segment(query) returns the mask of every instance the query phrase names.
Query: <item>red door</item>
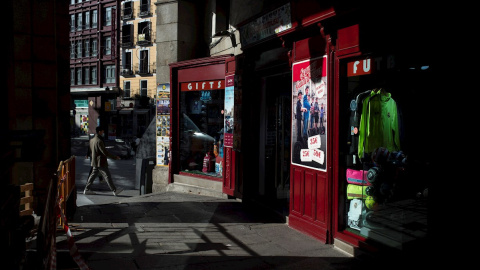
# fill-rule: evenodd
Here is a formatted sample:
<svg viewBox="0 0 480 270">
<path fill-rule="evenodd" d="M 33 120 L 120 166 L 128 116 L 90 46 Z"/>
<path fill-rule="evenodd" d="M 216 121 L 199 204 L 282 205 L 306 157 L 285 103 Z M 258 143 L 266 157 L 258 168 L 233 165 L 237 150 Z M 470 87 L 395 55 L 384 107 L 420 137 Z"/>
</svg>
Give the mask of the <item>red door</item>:
<svg viewBox="0 0 480 270">
<path fill-rule="evenodd" d="M 330 199 L 328 169 L 331 165 L 328 157 L 330 136 L 327 112 L 330 106 L 328 91 L 327 56 L 310 58 L 292 63 L 292 91 L 291 164 L 290 208 L 289 225 L 294 228 L 313 236 L 324 242 L 328 242 L 329 220 L 329 203 Z"/>
<path fill-rule="evenodd" d="M 235 190 L 235 177 L 236 173 L 235 162 L 235 151 L 233 148 L 233 130 L 231 130 L 226 126 L 224 130 L 224 167 L 223 190 L 222 192 L 231 196 L 234 196 Z M 233 97 L 234 90 L 235 61 L 235 57 L 230 57 L 225 60 L 225 97 L 226 99 L 225 108 L 226 113 L 225 117 L 229 123 L 233 123 L 235 120 L 233 113 L 234 109 L 227 104 L 229 104 L 228 97 Z M 233 103 L 230 104 L 233 106 Z"/>
</svg>

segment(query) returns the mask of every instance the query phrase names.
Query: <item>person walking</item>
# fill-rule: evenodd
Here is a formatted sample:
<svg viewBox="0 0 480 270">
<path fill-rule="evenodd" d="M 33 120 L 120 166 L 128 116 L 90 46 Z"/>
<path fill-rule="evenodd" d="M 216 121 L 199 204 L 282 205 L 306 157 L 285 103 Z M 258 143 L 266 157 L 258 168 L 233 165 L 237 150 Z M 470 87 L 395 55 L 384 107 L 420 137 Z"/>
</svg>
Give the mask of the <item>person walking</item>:
<svg viewBox="0 0 480 270">
<path fill-rule="evenodd" d="M 99 173 L 103 176 L 104 180 L 106 181 L 114 196 L 118 196 L 123 190 L 121 187 L 117 189 L 113 182 L 108 166 L 107 158 L 119 160 L 119 157 L 108 152 L 105 147 L 103 140 L 101 139 L 104 135 L 104 129 L 100 126 L 96 128 L 96 133 L 94 137 L 90 141 L 90 148 L 92 157 L 91 166 L 93 167 L 92 172 L 89 176 L 84 192 L 84 194 L 97 194 L 89 188 Z"/>
<path fill-rule="evenodd" d="M 87 144 L 87 151 L 85 159 L 86 157 L 86 159 L 90 159 L 90 164 L 92 160 L 92 156 L 90 146 L 90 144 L 91 138 Z M 93 170 L 93 166 L 91 166 L 90 169 L 87 179 L 91 175 Z M 102 176 L 103 175 L 99 175 L 99 180 L 102 184 L 104 181 L 104 180 Z M 103 140 L 103 137 L 101 137 L 99 138 Z"/>
</svg>

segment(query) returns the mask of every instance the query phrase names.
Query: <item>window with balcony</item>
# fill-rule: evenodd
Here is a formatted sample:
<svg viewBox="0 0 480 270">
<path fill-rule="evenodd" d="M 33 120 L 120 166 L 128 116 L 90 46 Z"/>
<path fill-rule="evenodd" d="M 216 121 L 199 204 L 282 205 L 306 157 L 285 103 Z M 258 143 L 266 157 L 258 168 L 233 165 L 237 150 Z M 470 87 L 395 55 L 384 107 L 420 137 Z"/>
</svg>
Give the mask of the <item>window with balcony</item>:
<svg viewBox="0 0 480 270">
<path fill-rule="evenodd" d="M 98 43 L 97 39 L 92 39 L 91 43 L 92 47 L 92 56 L 94 56 L 94 57 L 98 55 Z"/>
<path fill-rule="evenodd" d="M 104 77 L 105 83 L 115 83 L 115 65 L 106 65 L 104 68 L 104 72 L 105 76 Z"/>
<path fill-rule="evenodd" d="M 148 96 L 148 87 L 147 89 L 148 83 L 147 85 L 148 81 L 146 80 L 141 80 L 140 83 L 140 96 Z"/>
<path fill-rule="evenodd" d="M 127 24 L 122 26 L 122 41 L 121 46 L 124 47 L 132 47 L 133 45 L 133 31 L 134 25 L 132 24 Z"/>
<path fill-rule="evenodd" d="M 105 8 L 104 17 L 104 26 L 110 26 L 112 22 L 112 9 L 114 8 L 110 7 L 106 7 L 108 8 Z"/>
<path fill-rule="evenodd" d="M 128 52 L 125 52 L 122 59 L 122 68 L 121 75 L 124 76 L 131 76 L 133 75 L 132 66 L 132 54 L 129 50 Z"/>
<path fill-rule="evenodd" d="M 149 16 L 151 15 L 150 10 L 150 0 L 140 0 L 140 7 L 139 16 L 142 17 Z"/>
<path fill-rule="evenodd" d="M 76 25 L 75 14 L 71 14 L 70 17 L 71 17 L 70 20 L 70 30 L 71 32 L 75 32 L 76 30 Z"/>
<path fill-rule="evenodd" d="M 97 67 L 92 67 L 91 70 L 91 83 L 93 84 L 97 84 Z"/>
<path fill-rule="evenodd" d="M 98 12 L 97 10 L 93 10 L 92 13 L 91 22 L 92 20 L 92 28 L 97 28 L 98 24 Z"/>
<path fill-rule="evenodd" d="M 85 39 L 84 42 L 84 56 L 86 57 L 90 57 L 90 41 L 89 39 Z"/>
<path fill-rule="evenodd" d="M 111 37 L 105 37 L 104 40 L 105 55 L 111 55 Z"/>
<path fill-rule="evenodd" d="M 83 28 L 83 22 L 82 17 L 83 19 L 83 13 L 78 13 L 77 16 L 77 31 L 82 30 Z"/>
<path fill-rule="evenodd" d="M 84 15 L 86 16 L 84 16 L 85 18 L 85 24 L 84 28 L 86 29 L 90 29 L 90 11 L 86 11 Z"/>
<path fill-rule="evenodd" d="M 84 76 L 84 84 L 90 84 L 90 67 L 85 67 L 83 72 Z"/>
<path fill-rule="evenodd" d="M 123 4 L 123 10 L 122 19 L 124 20 L 128 20 L 133 18 L 133 3 L 129 1 Z"/>
<path fill-rule="evenodd" d="M 147 50 L 141 50 L 139 56 L 140 56 L 139 63 L 139 68 L 137 72 L 139 74 L 148 74 L 149 72 L 149 51 Z"/>
<path fill-rule="evenodd" d="M 73 68 L 69 69 L 71 70 L 70 77 L 70 83 L 71 85 L 75 85 L 75 69 Z"/>
<path fill-rule="evenodd" d="M 149 21 L 146 21 L 138 23 L 138 38 L 137 45 L 142 46 L 149 45 L 151 42 L 151 26 L 150 28 L 151 23 Z"/>
<path fill-rule="evenodd" d="M 82 68 L 78 68 L 76 69 L 77 77 L 77 85 L 82 85 Z"/>
<path fill-rule="evenodd" d="M 71 59 L 75 59 L 75 51 L 76 47 L 74 42 L 71 42 L 70 47 L 70 57 Z"/>
<path fill-rule="evenodd" d="M 83 57 L 82 50 L 82 42 L 80 39 L 79 42 L 78 40 L 76 44 L 77 46 L 77 53 L 76 57 L 79 58 Z"/>
<path fill-rule="evenodd" d="M 131 82 L 129 81 L 124 81 L 124 98 L 129 98 L 131 95 Z"/>
</svg>

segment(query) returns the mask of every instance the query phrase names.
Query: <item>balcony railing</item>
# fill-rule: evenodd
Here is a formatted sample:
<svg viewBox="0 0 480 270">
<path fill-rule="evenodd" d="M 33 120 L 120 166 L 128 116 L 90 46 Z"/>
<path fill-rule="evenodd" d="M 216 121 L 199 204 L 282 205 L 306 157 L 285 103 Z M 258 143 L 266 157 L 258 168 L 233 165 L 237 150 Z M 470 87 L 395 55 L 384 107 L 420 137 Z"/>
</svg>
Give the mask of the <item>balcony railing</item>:
<svg viewBox="0 0 480 270">
<path fill-rule="evenodd" d="M 135 72 L 135 74 L 140 75 L 150 75 L 154 73 L 156 73 L 156 64 L 153 64 L 149 65 L 140 65 L 139 67 L 137 64 L 134 68 Z"/>
<path fill-rule="evenodd" d="M 125 8 L 123 11 L 123 13 L 121 17 L 122 20 L 129 20 L 134 18 L 134 12 L 133 8 Z"/>
<path fill-rule="evenodd" d="M 130 76 L 134 76 L 133 70 L 128 68 L 123 68 L 125 69 L 121 69 L 120 75 L 125 77 Z"/>
</svg>

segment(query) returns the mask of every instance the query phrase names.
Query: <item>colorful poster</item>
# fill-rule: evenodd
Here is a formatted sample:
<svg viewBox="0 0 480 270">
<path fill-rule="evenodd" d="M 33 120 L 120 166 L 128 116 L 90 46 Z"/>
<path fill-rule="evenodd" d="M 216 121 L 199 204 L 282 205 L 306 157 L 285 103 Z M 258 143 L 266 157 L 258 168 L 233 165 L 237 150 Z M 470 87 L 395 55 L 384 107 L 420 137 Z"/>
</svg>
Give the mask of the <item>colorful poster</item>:
<svg viewBox="0 0 480 270">
<path fill-rule="evenodd" d="M 292 125 L 291 132 L 292 136 L 291 149 L 292 164 L 320 170 L 326 171 L 326 161 L 325 157 L 326 153 L 327 131 L 327 68 L 327 56 L 311 59 L 293 64 L 292 71 Z"/>
<path fill-rule="evenodd" d="M 234 121 L 234 75 L 230 75 L 225 78 L 225 91 L 224 114 L 224 147 L 233 147 L 233 143 Z"/>
<path fill-rule="evenodd" d="M 108 140 L 115 140 L 116 138 L 116 124 L 108 124 Z"/>
<path fill-rule="evenodd" d="M 170 132 L 170 86 L 167 82 L 167 84 L 159 84 L 157 87 L 156 110 L 156 152 L 157 166 L 168 166 L 169 162 L 169 154 Z"/>
</svg>

